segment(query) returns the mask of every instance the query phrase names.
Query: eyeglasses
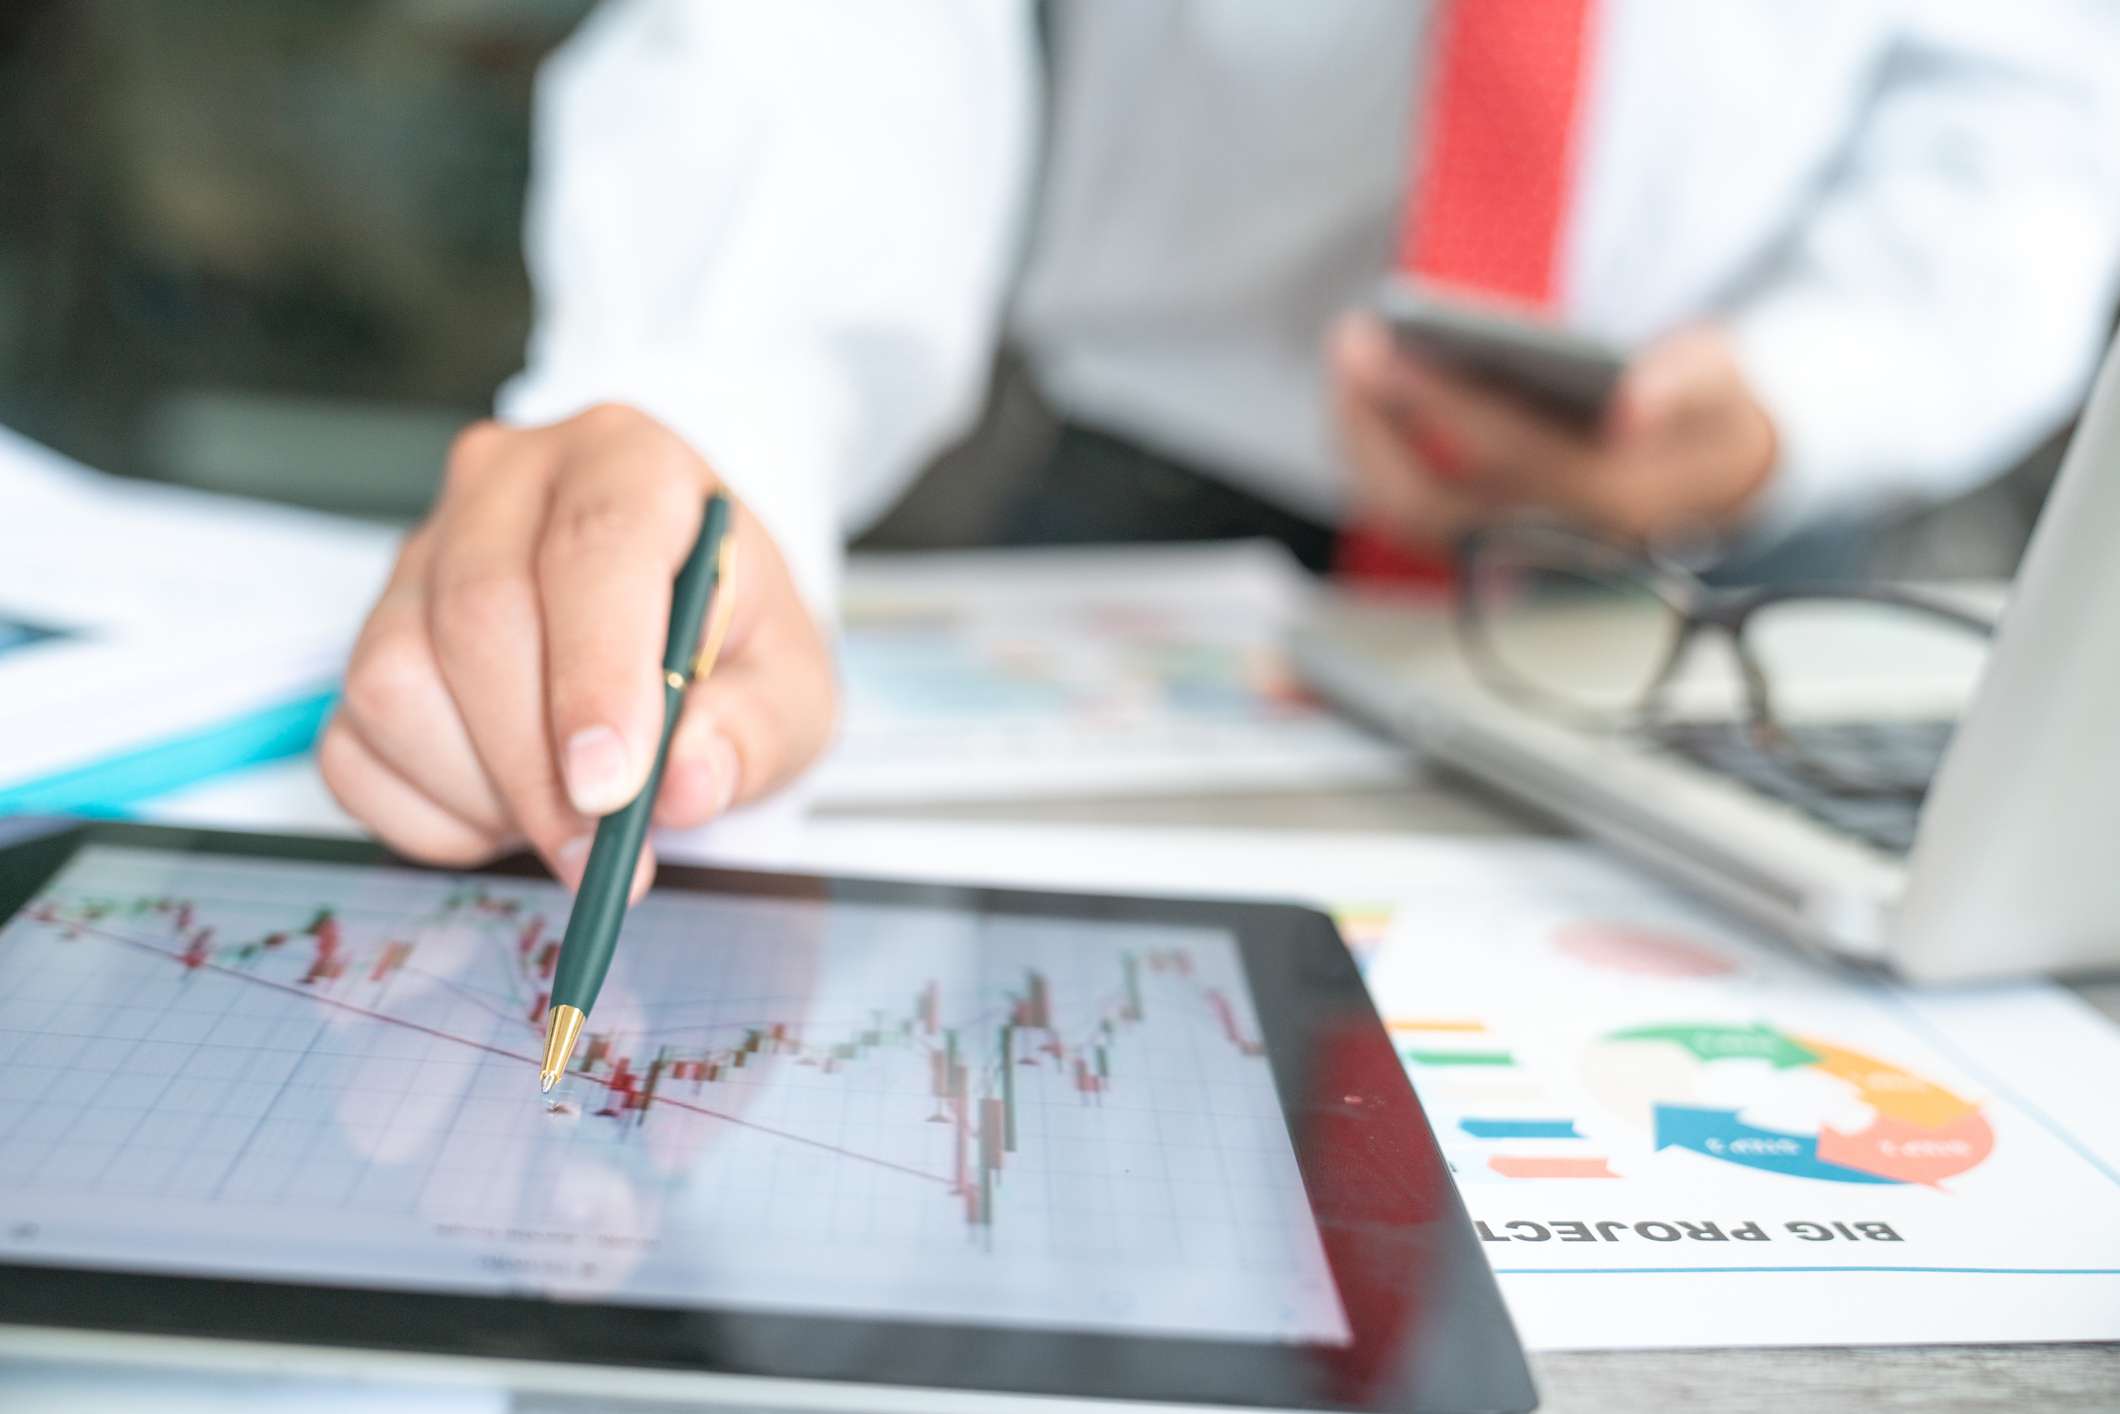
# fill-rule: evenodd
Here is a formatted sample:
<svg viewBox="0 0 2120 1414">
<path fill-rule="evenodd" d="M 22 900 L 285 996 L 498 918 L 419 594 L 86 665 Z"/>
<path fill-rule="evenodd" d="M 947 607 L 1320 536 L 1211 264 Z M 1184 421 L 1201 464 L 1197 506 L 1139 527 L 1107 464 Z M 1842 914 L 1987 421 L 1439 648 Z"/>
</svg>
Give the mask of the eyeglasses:
<svg viewBox="0 0 2120 1414">
<path fill-rule="evenodd" d="M 1919 797 L 1934 761 L 1821 750 L 1816 733 L 1791 727 L 1776 711 L 1777 693 L 1792 682 L 1812 682 L 1833 666 L 1927 681 L 1974 682 L 1994 627 L 1990 618 L 1935 595 L 1888 585 L 1800 585 L 1718 588 L 1655 552 L 1546 522 L 1518 522 L 1477 530 L 1460 545 L 1459 635 L 1470 662 L 1488 688 L 1520 705 L 1587 731 L 1676 736 L 1701 724 L 1681 720 L 1672 690 L 1702 642 L 1721 637 L 1728 646 L 1739 713 L 1720 722 L 1747 744 L 1824 789 L 1852 796 Z"/>
</svg>

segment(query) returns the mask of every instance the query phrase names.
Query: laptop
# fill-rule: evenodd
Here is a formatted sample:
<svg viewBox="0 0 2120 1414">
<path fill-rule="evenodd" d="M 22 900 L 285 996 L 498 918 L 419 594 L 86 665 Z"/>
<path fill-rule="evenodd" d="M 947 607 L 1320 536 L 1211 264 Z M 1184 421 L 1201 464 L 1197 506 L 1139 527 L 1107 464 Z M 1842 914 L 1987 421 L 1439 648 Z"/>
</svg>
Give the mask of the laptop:
<svg viewBox="0 0 2120 1414">
<path fill-rule="evenodd" d="M 1669 679 L 1655 720 L 1622 726 L 1584 720 L 1498 686 L 1459 612 L 1328 593 L 1291 643 L 1299 670 L 1327 698 L 1419 747 L 1432 762 L 1481 780 L 1621 849 L 1806 947 L 1927 981 L 2078 972 L 2120 964 L 2120 604 L 2120 343 L 2107 358 L 2013 587 L 1960 585 L 1928 597 L 1993 621 L 1993 635 L 1933 634 L 1935 644 L 1879 626 L 1888 615 L 1844 612 L 1829 599 L 1805 600 L 1776 627 L 1770 688 L 1781 740 L 1801 743 L 1803 770 L 1755 743 L 1745 677 L 1726 642 L 1697 643 Z M 1572 595 L 1527 606 L 1511 630 L 1560 674 L 1608 670 L 1669 607 L 1644 594 Z M 1875 778 L 1907 781 L 1898 791 L 1850 785 Z"/>
</svg>

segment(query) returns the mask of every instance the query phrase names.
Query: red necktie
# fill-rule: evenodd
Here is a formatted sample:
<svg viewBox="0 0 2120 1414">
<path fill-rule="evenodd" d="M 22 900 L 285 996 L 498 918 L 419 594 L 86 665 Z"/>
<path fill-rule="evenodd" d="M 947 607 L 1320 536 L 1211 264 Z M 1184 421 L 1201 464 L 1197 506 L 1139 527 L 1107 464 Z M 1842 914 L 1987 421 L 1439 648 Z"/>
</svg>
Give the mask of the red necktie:
<svg viewBox="0 0 2120 1414">
<path fill-rule="evenodd" d="M 1416 144 L 1407 218 L 1403 223 L 1394 268 L 1430 282 L 1548 312 L 1556 305 L 1560 248 L 1574 164 L 1574 128 L 1587 57 L 1587 37 L 1596 0 L 1439 0 L 1421 144 Z M 1408 553 L 1380 534 L 1356 528 L 1341 536 L 1336 569 L 1352 579 L 1448 583 L 1448 562 Z"/>
</svg>

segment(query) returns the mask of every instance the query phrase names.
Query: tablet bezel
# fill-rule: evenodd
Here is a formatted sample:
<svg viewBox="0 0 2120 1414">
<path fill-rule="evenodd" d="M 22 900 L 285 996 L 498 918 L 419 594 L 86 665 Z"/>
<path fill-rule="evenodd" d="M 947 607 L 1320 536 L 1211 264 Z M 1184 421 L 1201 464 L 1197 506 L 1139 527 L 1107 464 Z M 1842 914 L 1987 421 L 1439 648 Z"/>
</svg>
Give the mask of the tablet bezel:
<svg viewBox="0 0 2120 1414">
<path fill-rule="evenodd" d="M 1312 1346 L 718 1308 L 599 1303 L 0 1262 L 0 1323 L 473 1357 L 1082 1398 L 1362 1410 L 1530 1409 L 1536 1398 L 1500 1296 L 1401 1063 L 1329 918 L 1300 906 L 1089 895 L 663 865 L 656 887 L 816 902 L 853 901 L 1050 918 L 1175 924 L 1226 930 L 1242 955 L 1266 1054 L 1353 1339 L 1347 1346 Z M 363 842 L 104 823 L 73 824 L 0 849 L 0 924 L 11 919 L 77 850 L 91 843 L 282 860 L 419 868 Z M 519 858 L 468 873 L 544 878 L 535 859 Z"/>
</svg>

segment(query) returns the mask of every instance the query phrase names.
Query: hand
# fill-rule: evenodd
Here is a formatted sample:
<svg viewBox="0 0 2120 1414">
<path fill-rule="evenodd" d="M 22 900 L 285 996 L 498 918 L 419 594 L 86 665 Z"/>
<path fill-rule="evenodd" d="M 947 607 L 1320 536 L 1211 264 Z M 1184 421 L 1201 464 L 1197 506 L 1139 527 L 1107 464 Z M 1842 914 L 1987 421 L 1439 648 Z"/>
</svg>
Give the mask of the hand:
<svg viewBox="0 0 2120 1414">
<path fill-rule="evenodd" d="M 663 655 L 674 575 L 694 543 L 716 475 L 678 436 L 636 409 L 605 405 L 553 426 L 519 430 L 481 422 L 458 437 L 435 510 L 407 540 L 391 578 L 356 643 L 341 705 L 318 746 L 322 775 L 338 802 L 396 851 L 433 863 L 472 865 L 526 841 L 567 884 L 578 884 L 596 820 L 637 796 L 651 766 L 664 716 Z M 655 808 L 658 824 L 691 826 L 779 787 L 822 751 L 836 714 L 836 684 L 826 645 L 764 529 L 739 504 L 733 512 L 732 625 L 714 673 L 688 692 Z M 646 851 L 633 884 L 637 895 L 653 873 Z"/>
<path fill-rule="evenodd" d="M 1647 348 L 1625 371 L 1605 425 L 1587 435 L 1560 425 L 1507 394 L 1444 371 L 1399 349 L 1384 326 L 1368 316 L 1350 315 L 1336 326 L 1329 346 L 1336 420 L 1355 473 L 1358 512 L 1409 543 L 1437 547 L 1505 511 L 1541 507 L 1630 539 L 1726 529 L 1741 521 L 1771 477 L 1778 444 L 1772 420 L 1746 384 L 1725 336 L 1710 328 L 1683 331 Z"/>
</svg>

